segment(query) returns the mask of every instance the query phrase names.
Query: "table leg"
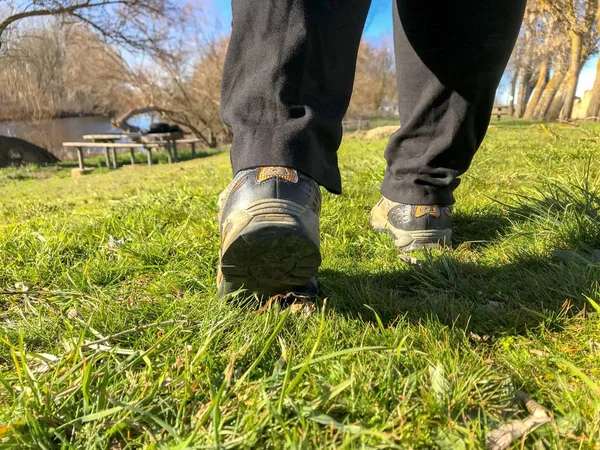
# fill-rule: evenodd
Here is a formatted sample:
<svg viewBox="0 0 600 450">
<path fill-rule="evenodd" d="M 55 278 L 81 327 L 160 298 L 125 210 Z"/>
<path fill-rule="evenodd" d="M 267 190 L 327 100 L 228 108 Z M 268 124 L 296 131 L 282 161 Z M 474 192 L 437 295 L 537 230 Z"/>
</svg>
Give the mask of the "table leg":
<svg viewBox="0 0 600 450">
<path fill-rule="evenodd" d="M 116 149 L 114 146 L 111 150 L 112 155 L 112 161 L 113 169 L 117 170 L 117 160 Z"/>
<path fill-rule="evenodd" d="M 111 167 L 109 155 L 109 149 L 110 148 L 106 147 L 104 149 L 106 163 L 106 167 L 110 169 Z"/>
<path fill-rule="evenodd" d="M 149 146 L 146 150 L 147 152 L 148 166 L 152 166 L 153 163 L 152 158 L 152 148 L 150 147 Z"/>
<path fill-rule="evenodd" d="M 171 142 L 169 141 L 167 141 L 166 146 L 168 161 L 169 165 L 173 163 L 173 157 L 172 153 Z"/>
<path fill-rule="evenodd" d="M 83 148 L 81 147 L 77 147 L 77 151 L 79 167 L 82 171 L 84 169 L 84 165 Z"/>
<path fill-rule="evenodd" d="M 195 157 L 196 155 L 196 145 L 193 141 L 191 144 L 191 153 L 192 157 Z"/>
<path fill-rule="evenodd" d="M 134 148 L 130 148 L 130 155 L 131 165 L 135 165 L 135 150 Z"/>
<path fill-rule="evenodd" d="M 177 142 L 174 140 L 172 142 L 173 155 L 174 159 L 175 162 L 179 162 L 177 146 Z"/>
</svg>

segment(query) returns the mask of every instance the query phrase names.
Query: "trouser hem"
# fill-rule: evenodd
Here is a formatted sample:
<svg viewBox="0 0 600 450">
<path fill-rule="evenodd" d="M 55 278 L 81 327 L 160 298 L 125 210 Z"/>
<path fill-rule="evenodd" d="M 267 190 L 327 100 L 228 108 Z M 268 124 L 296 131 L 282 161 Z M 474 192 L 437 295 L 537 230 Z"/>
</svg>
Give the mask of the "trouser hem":
<svg viewBox="0 0 600 450">
<path fill-rule="evenodd" d="M 399 179 L 394 178 L 389 172 L 387 172 L 381 187 L 381 194 L 386 198 L 394 202 L 413 205 L 428 205 L 449 206 L 455 204 L 455 198 L 453 193 L 453 189 L 443 188 L 425 185 L 419 185 Z"/>
<path fill-rule="evenodd" d="M 273 134 L 273 129 L 263 131 L 255 130 L 234 133 L 234 140 L 231 150 L 231 163 L 234 175 L 241 171 L 258 167 L 275 166 L 292 168 L 308 176 L 333 194 L 342 194 L 342 189 L 341 175 L 338 166 L 337 152 L 332 149 L 328 151 L 320 146 L 317 139 L 313 139 L 308 135 L 297 139 L 287 140 Z"/>
</svg>

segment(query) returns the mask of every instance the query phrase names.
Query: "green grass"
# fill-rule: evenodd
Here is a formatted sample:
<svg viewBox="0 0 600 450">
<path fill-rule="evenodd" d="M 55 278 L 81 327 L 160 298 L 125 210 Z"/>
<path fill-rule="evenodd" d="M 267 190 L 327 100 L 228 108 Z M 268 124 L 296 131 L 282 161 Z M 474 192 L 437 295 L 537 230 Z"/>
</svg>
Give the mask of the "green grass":
<svg viewBox="0 0 600 450">
<path fill-rule="evenodd" d="M 399 259 L 389 237 L 377 235 L 368 226 L 368 212 L 379 196 L 385 141 L 345 140 L 340 156 L 345 192 L 339 198 L 326 193 L 322 218 L 323 266 L 319 276 L 323 292 L 314 315 L 293 315 L 277 303 L 259 315 L 254 304 L 242 306 L 217 300 L 215 283 L 218 243 L 215 215 L 217 195 L 231 180 L 227 153 L 175 164 L 101 171 L 73 180 L 66 168 L 0 170 L 0 408 L 0 448 L 394 448 L 479 448 L 485 446 L 488 433 L 502 424 L 527 414 L 514 397 L 522 390 L 553 412 L 555 421 L 512 443 L 515 448 L 595 448 L 600 438 L 600 268 L 599 125 L 541 127 L 523 122 L 495 124 L 457 194 L 455 249 L 414 255 L 422 262 L 413 266 Z"/>
<path fill-rule="evenodd" d="M 378 128 L 376 127 L 386 126 L 399 125 L 399 118 L 387 117 L 373 117 L 369 119 L 369 129 Z"/>
</svg>

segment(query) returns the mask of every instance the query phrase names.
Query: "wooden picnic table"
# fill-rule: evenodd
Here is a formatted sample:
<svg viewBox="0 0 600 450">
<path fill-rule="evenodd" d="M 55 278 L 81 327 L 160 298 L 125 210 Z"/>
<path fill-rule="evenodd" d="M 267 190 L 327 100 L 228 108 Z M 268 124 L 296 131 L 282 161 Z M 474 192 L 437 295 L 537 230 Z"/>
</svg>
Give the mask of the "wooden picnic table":
<svg viewBox="0 0 600 450">
<path fill-rule="evenodd" d="M 177 145 L 177 141 L 183 138 L 184 136 L 183 132 L 171 132 L 167 133 L 150 133 L 143 135 L 139 138 L 141 142 L 165 142 L 165 146 L 167 151 L 167 155 L 169 164 L 175 162 L 179 162 L 178 152 Z"/>
<path fill-rule="evenodd" d="M 147 153 L 148 161 L 148 165 L 152 166 L 152 149 L 156 149 L 165 147 L 167 151 L 169 163 L 178 162 L 177 143 L 188 144 L 192 146 L 192 156 L 195 156 L 196 152 L 195 144 L 201 141 L 197 138 L 187 139 L 180 139 L 184 137 L 183 133 L 178 132 L 176 133 L 159 133 L 145 134 L 141 133 L 95 134 L 84 135 L 83 139 L 91 142 L 63 142 L 64 148 L 76 148 L 80 170 L 85 170 L 83 148 L 103 148 L 106 160 L 106 166 L 110 169 L 117 169 L 117 165 L 116 152 L 118 148 L 125 148 L 129 149 L 131 157 L 131 164 L 135 165 L 134 152 L 139 149 L 143 150 Z M 122 142 L 127 139 L 131 142 Z"/>
<path fill-rule="evenodd" d="M 118 141 L 125 139 L 130 139 L 132 138 L 131 134 L 92 134 L 88 135 L 84 135 L 83 138 L 85 140 L 89 140 L 95 143 L 115 143 Z M 109 147 L 112 158 L 112 168 L 117 170 L 116 152 L 117 148 L 113 146 L 104 146 L 104 151 L 106 163 L 107 168 L 111 169 L 111 162 L 109 156 Z M 132 164 L 135 164 L 134 155 L 134 148 L 130 147 L 130 151 Z"/>
<path fill-rule="evenodd" d="M 163 145 L 159 143 L 130 143 L 108 142 L 64 142 L 62 147 L 69 148 L 76 148 L 78 157 L 79 167 L 80 171 L 85 169 L 84 162 L 83 149 L 86 148 L 102 147 L 105 149 L 105 153 L 107 160 L 107 167 L 111 168 L 108 152 L 111 148 L 113 155 L 112 161 L 114 169 L 117 169 L 116 160 L 116 148 L 127 148 L 131 150 L 132 165 L 135 165 L 134 156 L 134 149 L 141 149 L 147 151 L 148 161 L 148 165 L 152 166 L 152 154 L 151 152 L 152 148 L 156 148 Z"/>
<path fill-rule="evenodd" d="M 113 134 L 109 133 L 103 134 L 91 134 L 82 136 L 84 140 L 90 140 L 95 143 L 108 143 L 115 144 L 122 140 L 127 139 L 131 140 L 133 143 L 152 144 L 163 141 L 167 151 L 168 163 L 178 162 L 177 145 L 177 140 L 183 138 L 183 133 L 179 132 L 174 133 L 153 133 L 149 134 L 137 133 L 123 133 Z M 111 168 L 111 163 L 110 159 L 112 159 L 112 168 L 116 170 L 117 166 L 116 155 L 118 146 L 105 146 L 104 150 L 107 168 Z M 123 143 L 122 148 L 129 148 L 132 166 L 136 163 L 134 155 L 136 147 L 132 147 L 127 143 Z M 151 165 L 151 160 L 149 156 L 149 165 Z M 111 158 L 109 158 L 109 147 L 110 153 Z M 148 147 L 147 151 L 150 151 Z"/>
<path fill-rule="evenodd" d="M 132 139 L 141 137 L 144 134 L 140 133 L 107 133 L 105 134 L 92 134 L 84 135 L 82 139 L 89 140 L 93 140 L 104 141 L 102 140 L 110 141 L 114 141 L 122 139 Z"/>
</svg>

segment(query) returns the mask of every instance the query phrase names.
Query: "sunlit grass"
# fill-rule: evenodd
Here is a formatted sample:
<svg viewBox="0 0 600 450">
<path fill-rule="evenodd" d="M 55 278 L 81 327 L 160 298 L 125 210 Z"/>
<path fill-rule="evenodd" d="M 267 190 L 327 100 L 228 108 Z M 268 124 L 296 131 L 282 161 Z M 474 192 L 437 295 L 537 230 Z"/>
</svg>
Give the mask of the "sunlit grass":
<svg viewBox="0 0 600 450">
<path fill-rule="evenodd" d="M 368 226 L 368 211 L 377 200 L 385 141 L 346 140 L 340 155 L 345 191 L 341 198 L 326 194 L 322 219 L 324 264 L 320 273 L 321 295 L 314 315 L 293 315 L 277 304 L 258 315 L 254 304 L 243 306 L 218 301 L 215 288 L 217 253 L 216 199 L 231 177 L 226 153 L 177 164 L 95 171 L 92 175 L 71 179 L 68 169 L 5 169 L 0 174 L 0 448 L 391 448 L 395 447 L 468 448 L 485 446 L 489 431 L 527 413 L 514 398 L 522 390 L 553 412 L 555 421 L 532 432 L 523 442 L 526 447 L 563 448 L 595 448 L 600 437 L 600 285 L 600 175 L 598 125 L 540 127 L 531 123 L 495 123 L 458 192 L 455 249 L 414 255 L 421 263 L 413 266 L 399 259 L 390 239 L 373 233 Z"/>
</svg>

